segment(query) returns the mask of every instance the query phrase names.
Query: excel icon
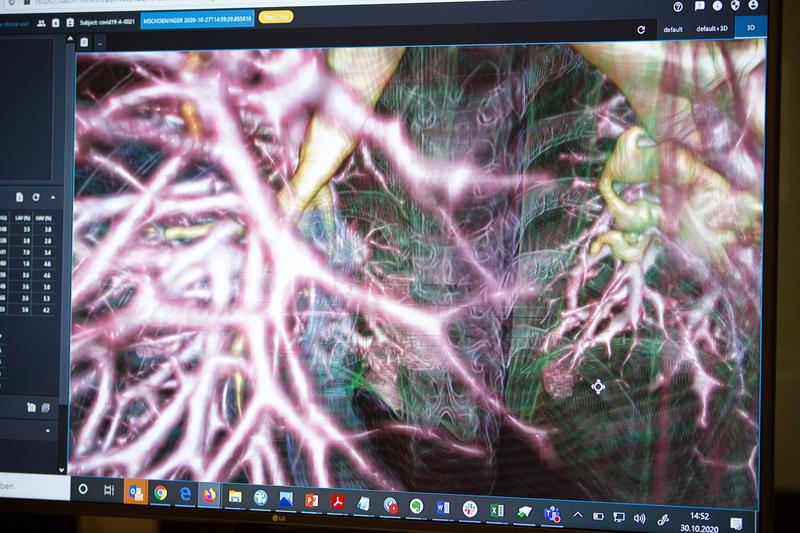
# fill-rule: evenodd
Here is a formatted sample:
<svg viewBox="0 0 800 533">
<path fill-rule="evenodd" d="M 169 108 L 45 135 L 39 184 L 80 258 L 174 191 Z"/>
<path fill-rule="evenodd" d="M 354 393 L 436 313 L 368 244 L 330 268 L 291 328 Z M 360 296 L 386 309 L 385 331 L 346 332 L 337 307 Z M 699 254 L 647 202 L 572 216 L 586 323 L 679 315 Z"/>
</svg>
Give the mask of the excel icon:
<svg viewBox="0 0 800 533">
<path fill-rule="evenodd" d="M 500 518 L 504 517 L 504 504 L 490 504 L 489 509 L 491 518 Z"/>
</svg>

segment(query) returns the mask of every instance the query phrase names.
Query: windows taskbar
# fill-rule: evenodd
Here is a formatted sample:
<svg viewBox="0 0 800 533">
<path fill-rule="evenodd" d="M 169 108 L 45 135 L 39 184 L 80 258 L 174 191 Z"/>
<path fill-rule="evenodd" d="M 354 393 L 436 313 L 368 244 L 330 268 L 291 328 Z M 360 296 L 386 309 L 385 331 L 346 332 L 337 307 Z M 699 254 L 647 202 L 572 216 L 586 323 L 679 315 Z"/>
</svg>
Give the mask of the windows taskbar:
<svg viewBox="0 0 800 533">
<path fill-rule="evenodd" d="M 420 520 L 476 524 L 619 531 L 713 533 L 735 532 L 756 533 L 756 511 L 582 501 L 388 491 L 237 484 L 212 482 L 130 479 L 71 476 L 68 492 L 63 499 L 79 502 L 108 503 L 186 508 L 217 509 L 262 512 L 404 520 Z M 17 497 L 37 498 L 35 493 Z M 36 476 L 64 479 L 68 476 Z M 11 493 L 0 496 L 15 497 Z"/>
</svg>

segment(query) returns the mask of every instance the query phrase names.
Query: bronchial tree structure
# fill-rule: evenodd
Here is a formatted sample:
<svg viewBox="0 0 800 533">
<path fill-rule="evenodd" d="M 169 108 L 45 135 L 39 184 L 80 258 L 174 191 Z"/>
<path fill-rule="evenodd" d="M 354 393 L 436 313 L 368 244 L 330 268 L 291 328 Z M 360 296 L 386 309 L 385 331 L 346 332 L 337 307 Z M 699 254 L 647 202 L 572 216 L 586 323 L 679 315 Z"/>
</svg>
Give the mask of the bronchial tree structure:
<svg viewBox="0 0 800 533">
<path fill-rule="evenodd" d="M 72 474 L 518 495 L 721 506 L 752 506 L 756 503 L 760 342 L 765 48 L 761 41 L 556 45 L 81 54 L 77 79 L 70 408 Z"/>
</svg>

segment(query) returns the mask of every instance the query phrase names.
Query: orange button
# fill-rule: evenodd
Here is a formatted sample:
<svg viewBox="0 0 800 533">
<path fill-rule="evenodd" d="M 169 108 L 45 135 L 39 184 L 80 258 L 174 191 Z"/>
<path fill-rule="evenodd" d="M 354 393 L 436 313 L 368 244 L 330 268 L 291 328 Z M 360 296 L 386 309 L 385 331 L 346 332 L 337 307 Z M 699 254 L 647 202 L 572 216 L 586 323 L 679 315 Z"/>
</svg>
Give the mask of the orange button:
<svg viewBox="0 0 800 533">
<path fill-rule="evenodd" d="M 287 24 L 292 22 L 294 18 L 293 10 L 267 10 L 259 12 L 258 19 L 261 24 Z"/>
<path fill-rule="evenodd" d="M 123 500 L 125 504 L 137 504 L 144 505 L 148 504 L 148 480 L 132 479 L 125 479 L 124 484 L 124 495 Z"/>
</svg>

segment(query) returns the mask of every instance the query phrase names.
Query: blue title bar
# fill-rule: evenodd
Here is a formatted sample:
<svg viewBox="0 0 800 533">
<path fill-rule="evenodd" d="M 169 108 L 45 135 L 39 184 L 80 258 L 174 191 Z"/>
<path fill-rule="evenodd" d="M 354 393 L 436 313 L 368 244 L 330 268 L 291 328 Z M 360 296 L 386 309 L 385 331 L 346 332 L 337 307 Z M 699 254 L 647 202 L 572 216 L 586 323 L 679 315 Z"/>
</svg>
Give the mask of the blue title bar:
<svg viewBox="0 0 800 533">
<path fill-rule="evenodd" d="M 227 28 L 249 28 L 254 27 L 254 10 L 241 9 L 243 10 L 205 10 L 185 11 L 141 12 L 140 26 L 142 30 L 200 29 Z"/>
</svg>

